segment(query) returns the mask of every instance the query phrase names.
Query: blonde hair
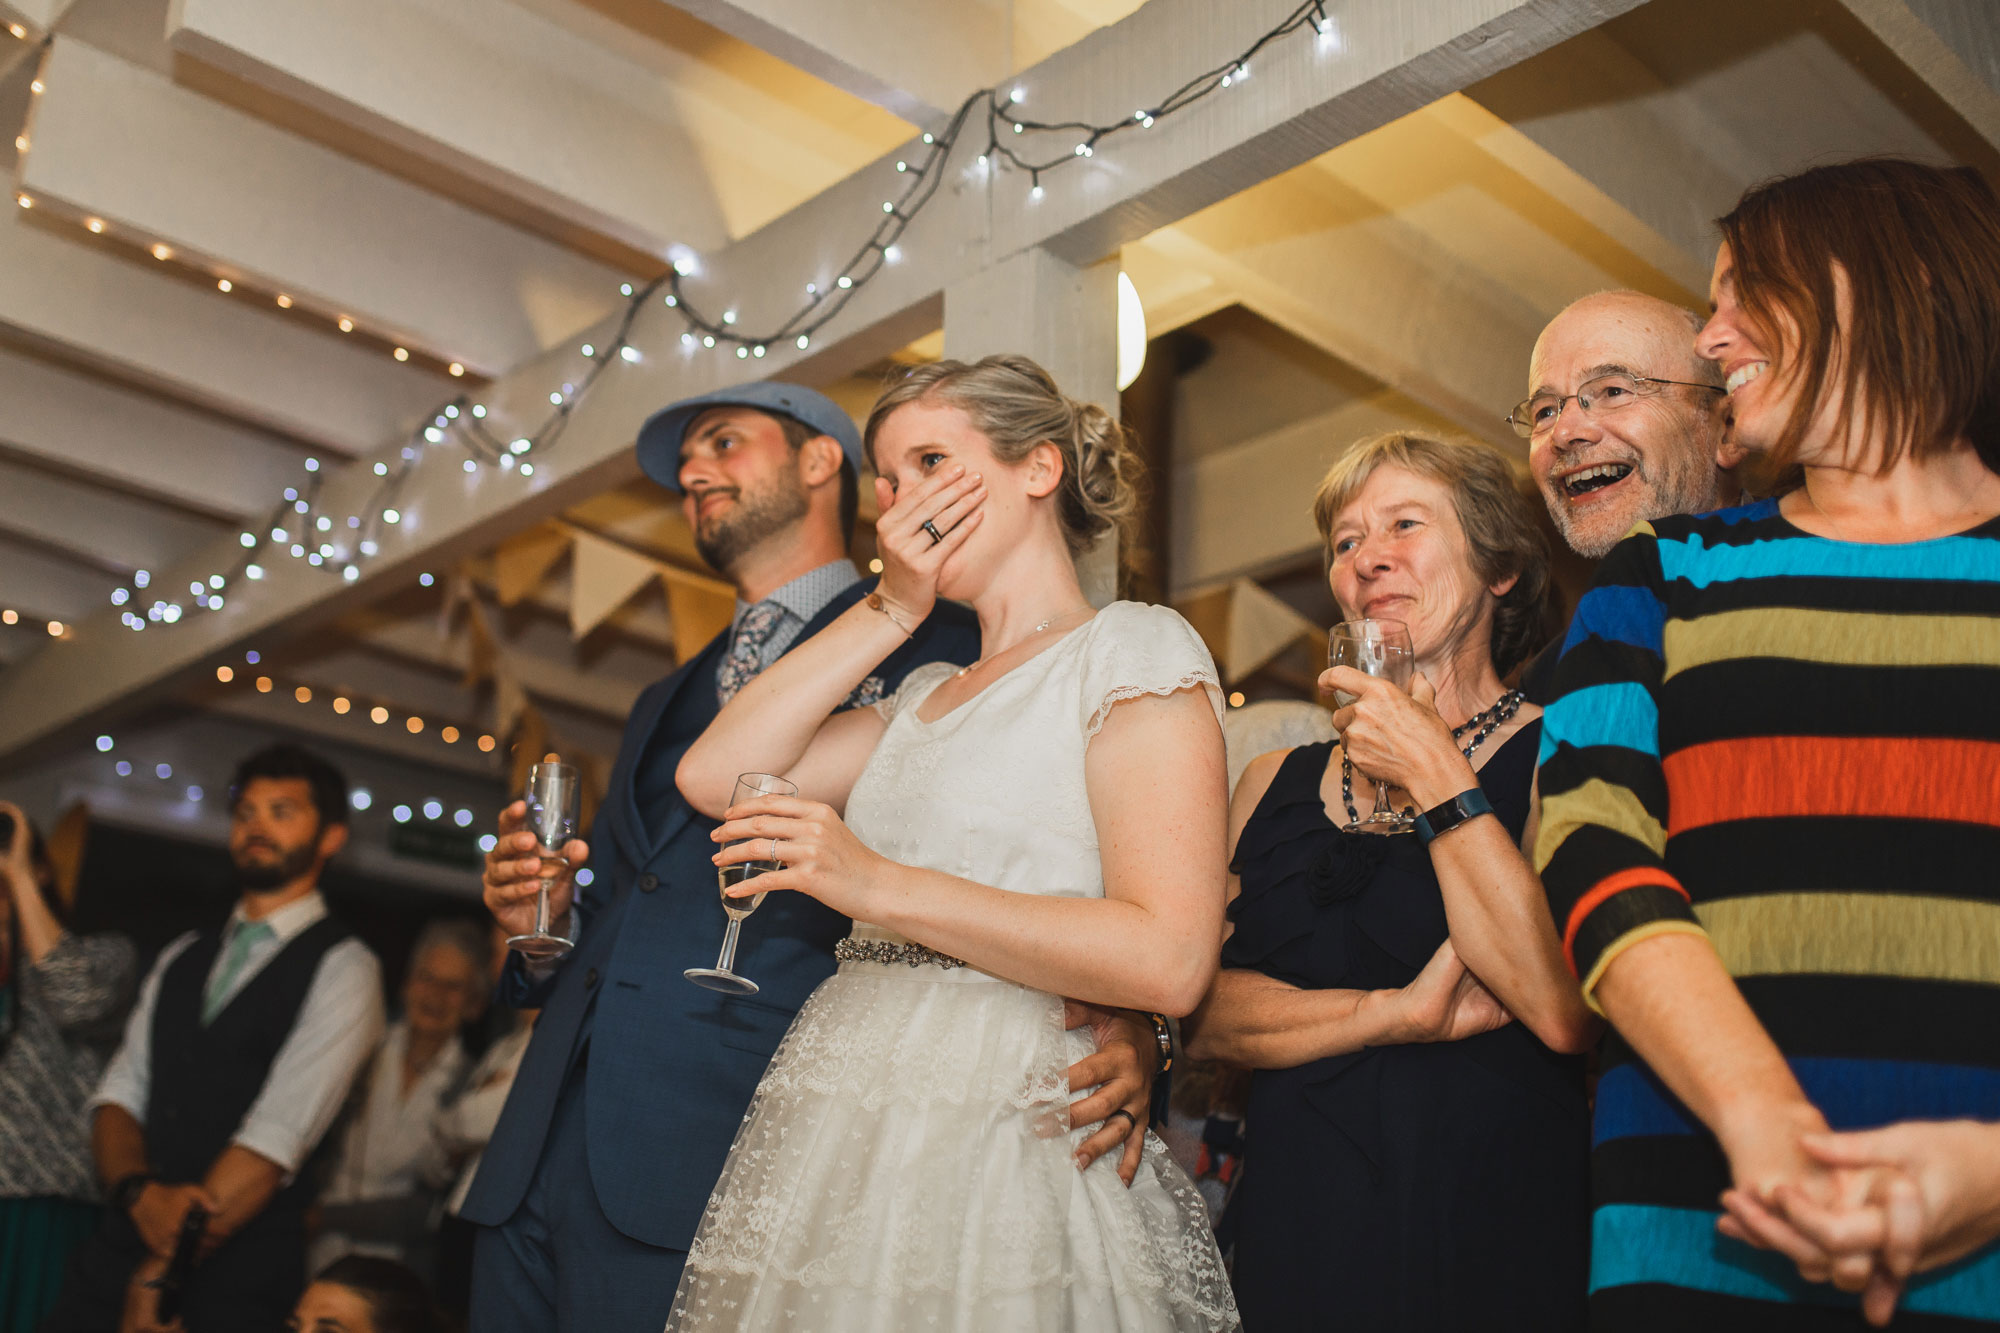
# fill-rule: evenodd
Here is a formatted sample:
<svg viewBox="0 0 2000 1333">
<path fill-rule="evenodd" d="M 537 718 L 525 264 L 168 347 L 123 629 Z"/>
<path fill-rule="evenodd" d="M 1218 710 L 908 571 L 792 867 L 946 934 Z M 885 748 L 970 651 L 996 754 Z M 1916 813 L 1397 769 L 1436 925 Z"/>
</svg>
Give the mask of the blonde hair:
<svg viewBox="0 0 2000 1333">
<path fill-rule="evenodd" d="M 884 422 L 900 407 L 925 400 L 961 409 L 1004 464 L 1019 464 L 1037 444 L 1050 443 L 1062 455 L 1063 475 L 1056 495 L 1059 523 L 1072 558 L 1081 555 L 1106 531 L 1123 530 L 1136 507 L 1137 458 L 1126 429 L 1100 406 L 1066 397 L 1043 368 L 1025 356 L 1003 353 L 971 362 L 944 360 L 908 369 L 886 387 L 869 414 L 864 433 L 864 448 L 873 466 L 876 437 Z"/>
<path fill-rule="evenodd" d="M 1364 438 L 1351 446 L 1329 469 L 1314 496 L 1313 515 L 1330 565 L 1332 528 L 1337 517 L 1377 469 L 1392 465 L 1445 484 L 1470 550 L 1472 566 L 1482 585 L 1489 586 L 1513 575 L 1516 583 L 1495 605 L 1489 654 L 1497 672 L 1504 676 L 1548 640 L 1552 626 L 1547 542 L 1536 520 L 1534 504 L 1524 494 L 1507 460 L 1496 450 L 1468 440 L 1448 440 L 1426 432 L 1399 430 Z"/>
</svg>

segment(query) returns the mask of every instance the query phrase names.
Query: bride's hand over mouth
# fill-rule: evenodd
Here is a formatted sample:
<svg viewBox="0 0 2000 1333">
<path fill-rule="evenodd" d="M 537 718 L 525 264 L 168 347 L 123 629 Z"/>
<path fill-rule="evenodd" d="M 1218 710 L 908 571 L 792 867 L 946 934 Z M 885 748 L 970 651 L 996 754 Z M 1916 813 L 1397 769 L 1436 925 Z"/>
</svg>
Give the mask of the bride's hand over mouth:
<svg viewBox="0 0 2000 1333">
<path fill-rule="evenodd" d="M 935 602 L 940 568 L 978 526 L 987 494 L 982 477 L 959 464 L 944 466 L 917 484 L 898 490 L 880 476 L 874 481 L 880 513 L 876 527 L 877 544 L 883 563 L 879 594 L 918 623 L 928 616 Z"/>
</svg>

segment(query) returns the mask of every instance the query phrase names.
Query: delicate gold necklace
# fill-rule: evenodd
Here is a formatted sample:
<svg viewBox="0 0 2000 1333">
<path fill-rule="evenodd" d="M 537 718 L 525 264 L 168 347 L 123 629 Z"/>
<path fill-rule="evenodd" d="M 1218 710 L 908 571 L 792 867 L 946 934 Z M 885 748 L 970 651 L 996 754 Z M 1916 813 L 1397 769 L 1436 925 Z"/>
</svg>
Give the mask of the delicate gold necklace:
<svg viewBox="0 0 2000 1333">
<path fill-rule="evenodd" d="M 1071 612 L 1058 614 L 1042 621 L 1033 628 L 1029 635 L 997 653 L 982 657 L 973 663 L 959 669 L 955 674 L 954 679 L 961 678 L 1015 647 L 1019 646 L 1030 638 L 1049 629 L 1058 621 L 1078 613 L 1075 608 Z M 1090 608 L 1082 608 L 1085 612 Z"/>
</svg>

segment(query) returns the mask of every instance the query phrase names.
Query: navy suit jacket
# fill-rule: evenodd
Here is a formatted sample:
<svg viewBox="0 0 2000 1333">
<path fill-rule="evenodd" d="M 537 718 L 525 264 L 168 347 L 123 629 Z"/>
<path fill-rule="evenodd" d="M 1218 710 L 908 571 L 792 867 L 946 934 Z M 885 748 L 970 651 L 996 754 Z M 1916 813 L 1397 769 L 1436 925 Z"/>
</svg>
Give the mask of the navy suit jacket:
<svg viewBox="0 0 2000 1333">
<path fill-rule="evenodd" d="M 802 893 L 774 893 L 744 925 L 735 967 L 762 987 L 755 997 L 725 996 L 685 980 L 684 969 L 714 966 L 725 925 L 709 836 L 714 824 L 673 791 L 663 821 L 648 828 L 639 804 L 641 775 L 667 773 L 719 711 L 714 680 L 729 638 L 726 633 L 640 696 L 629 720 L 606 795 L 588 836 L 594 880 L 580 895 L 581 941 L 553 975 L 536 985 L 513 957 L 500 985 L 504 1002 L 541 1009 L 536 1030 L 460 1215 L 476 1224 L 501 1225 L 516 1211 L 534 1174 L 558 1097 L 586 1036 L 590 1054 L 583 1071 L 591 1184 L 605 1216 L 623 1233 L 652 1246 L 687 1250 L 760 1077 L 792 1019 L 812 990 L 835 969 L 831 947 L 851 929 L 849 920 Z M 914 666 L 941 659 L 968 664 L 978 656 L 978 624 L 964 608 L 942 602 L 911 639 L 876 670 L 891 693 Z M 874 581 L 864 580 L 834 598 L 794 641 L 803 642 L 865 595 Z"/>
</svg>

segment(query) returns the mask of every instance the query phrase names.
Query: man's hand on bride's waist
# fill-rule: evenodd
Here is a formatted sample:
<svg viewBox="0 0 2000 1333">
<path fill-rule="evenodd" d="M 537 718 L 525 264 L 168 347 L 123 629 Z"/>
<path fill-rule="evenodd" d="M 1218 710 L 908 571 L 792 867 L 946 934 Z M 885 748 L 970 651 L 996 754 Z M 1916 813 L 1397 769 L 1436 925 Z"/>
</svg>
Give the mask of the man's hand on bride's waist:
<svg viewBox="0 0 2000 1333">
<path fill-rule="evenodd" d="M 1129 1188 L 1141 1162 L 1154 1081 L 1159 1071 L 1160 1055 L 1150 1018 L 1130 1011 L 1105 1009 L 1074 1000 L 1065 1000 L 1065 1027 L 1072 1029 L 1088 1026 L 1097 1042 L 1097 1051 L 1069 1067 L 1068 1077 L 1072 1093 L 1091 1088 L 1090 1095 L 1070 1105 L 1071 1124 L 1084 1125 L 1105 1122 L 1078 1147 L 1078 1169 L 1086 1168 L 1099 1157 L 1123 1145 L 1117 1172 Z"/>
</svg>

